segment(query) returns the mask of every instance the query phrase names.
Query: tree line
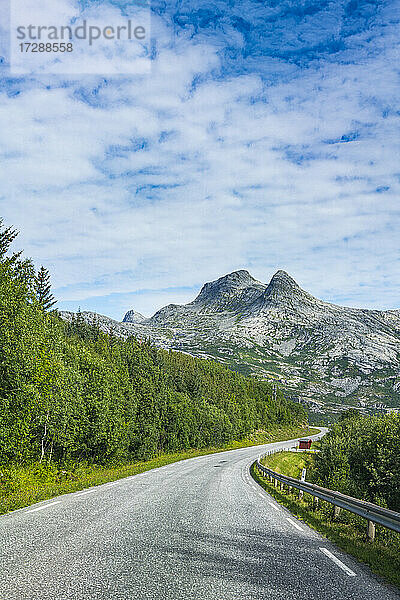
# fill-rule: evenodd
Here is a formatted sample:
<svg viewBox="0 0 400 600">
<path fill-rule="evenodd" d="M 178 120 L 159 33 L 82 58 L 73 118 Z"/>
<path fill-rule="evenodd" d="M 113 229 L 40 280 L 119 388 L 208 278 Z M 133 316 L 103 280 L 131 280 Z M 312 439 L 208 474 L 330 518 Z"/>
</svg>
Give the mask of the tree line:
<svg viewBox="0 0 400 600">
<path fill-rule="evenodd" d="M 400 511 L 400 414 L 394 413 L 379 416 L 375 415 L 366 417 L 362 416 L 354 408 L 344 412 L 340 419 L 321 440 L 320 452 L 315 456 L 314 471 L 314 480 L 324 486 L 358 498 L 373 502 L 396 511 Z"/>
<path fill-rule="evenodd" d="M 52 307 L 55 301 L 51 293 L 49 274 L 43 266 L 36 274 L 32 261 L 23 257 L 21 252 L 10 253 L 10 246 L 18 233 L 13 229 L 4 227 L 0 221 L 0 464 L 12 462 L 25 464 L 36 461 L 81 461 L 103 462 L 147 459 L 159 453 L 221 445 L 232 440 L 241 438 L 258 429 L 269 429 L 276 425 L 297 425 L 306 421 L 306 415 L 301 406 L 284 399 L 280 392 L 273 396 L 270 384 L 242 376 L 217 363 L 159 349 L 147 341 L 141 341 L 132 337 L 125 341 L 104 333 L 96 326 L 87 325 L 79 314 L 69 323 L 63 321 Z"/>
</svg>

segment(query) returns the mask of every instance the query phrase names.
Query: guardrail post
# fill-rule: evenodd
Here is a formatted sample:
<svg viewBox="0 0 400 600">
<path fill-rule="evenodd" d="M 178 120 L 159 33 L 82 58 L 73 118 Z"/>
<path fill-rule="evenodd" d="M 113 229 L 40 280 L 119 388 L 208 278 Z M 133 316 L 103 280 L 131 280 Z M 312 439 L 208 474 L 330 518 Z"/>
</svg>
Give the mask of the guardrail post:
<svg viewBox="0 0 400 600">
<path fill-rule="evenodd" d="M 336 506 L 334 506 L 333 517 L 334 520 L 339 516 L 341 509 L 340 507 Z"/>
<path fill-rule="evenodd" d="M 369 541 L 373 542 L 375 538 L 376 529 L 375 524 L 373 521 L 368 520 L 367 536 Z"/>
<path fill-rule="evenodd" d="M 264 467 L 257 462 L 258 470 L 266 480 L 274 481 L 274 487 L 277 488 L 279 480 L 281 490 L 294 494 L 298 491 L 298 496 L 301 500 L 305 493 L 309 494 L 314 497 L 312 508 L 315 510 L 319 508 L 319 499 L 324 507 L 326 502 L 334 507 L 331 513 L 333 520 L 339 516 L 341 508 L 366 519 L 368 523 L 367 532 L 367 537 L 369 541 L 373 542 L 375 538 L 376 523 L 393 531 L 400 532 L 400 513 L 374 504 L 366 501 L 348 496 L 339 492 L 327 489 L 317 485 L 305 482 L 305 468 L 301 480 L 280 474 Z M 339 504 L 342 506 L 335 506 Z"/>
<path fill-rule="evenodd" d="M 301 481 L 304 482 L 306 478 L 306 469 L 307 468 L 303 467 L 301 475 Z M 303 492 L 301 489 L 299 492 L 299 499 L 302 499 L 303 497 Z"/>
</svg>

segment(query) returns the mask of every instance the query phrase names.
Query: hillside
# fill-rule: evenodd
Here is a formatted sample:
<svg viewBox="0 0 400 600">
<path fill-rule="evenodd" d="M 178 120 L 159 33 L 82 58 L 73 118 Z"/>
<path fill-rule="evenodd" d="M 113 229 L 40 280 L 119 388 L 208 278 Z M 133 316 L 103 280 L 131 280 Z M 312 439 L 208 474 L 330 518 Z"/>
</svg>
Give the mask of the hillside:
<svg viewBox="0 0 400 600">
<path fill-rule="evenodd" d="M 129 311 L 121 323 L 93 313 L 81 313 L 86 322 L 97 322 L 102 329 L 123 337 L 134 334 L 142 338 L 149 338 L 159 346 L 182 351 L 198 357 L 212 358 L 240 372 L 261 379 L 271 379 L 281 382 L 286 395 L 307 405 L 310 410 L 319 413 L 335 413 L 349 406 L 355 406 L 362 412 L 384 411 L 400 406 L 400 310 L 379 311 L 344 307 L 321 301 L 305 291 L 285 271 L 278 271 L 268 284 L 257 281 L 246 270 L 240 270 L 205 284 L 196 298 L 186 305 L 169 304 L 147 319 L 134 311 Z M 70 320 L 73 313 L 61 313 L 64 319 Z"/>
<path fill-rule="evenodd" d="M 24 464 L 55 461 L 59 463 L 85 461 L 102 463 L 148 459 L 159 454 L 212 446 L 220 446 L 259 430 L 266 431 L 280 425 L 296 425 L 306 422 L 305 412 L 299 405 L 288 402 L 267 383 L 244 377 L 215 362 L 202 360 L 180 353 L 166 351 L 132 337 L 125 341 L 105 334 L 97 326 L 88 326 L 80 316 L 67 323 L 48 310 L 54 301 L 49 294 L 47 271 L 42 268 L 37 275 L 31 260 L 21 258 L 20 252 L 10 255 L 6 253 L 17 232 L 10 229 L 4 230 L 0 227 L 0 464 Z"/>
</svg>

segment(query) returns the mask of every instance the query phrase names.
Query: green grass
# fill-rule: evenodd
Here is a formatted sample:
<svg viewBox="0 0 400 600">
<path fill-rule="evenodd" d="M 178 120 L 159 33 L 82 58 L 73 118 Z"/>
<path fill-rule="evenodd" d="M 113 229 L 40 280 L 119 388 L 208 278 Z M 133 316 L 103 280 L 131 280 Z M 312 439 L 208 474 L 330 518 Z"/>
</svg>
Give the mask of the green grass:
<svg viewBox="0 0 400 600">
<path fill-rule="evenodd" d="M 133 475 L 185 459 L 221 451 L 280 441 L 306 435 L 312 435 L 320 430 L 295 427 L 283 427 L 268 431 L 258 431 L 239 441 L 234 441 L 222 447 L 211 447 L 203 449 L 194 449 L 177 453 L 160 455 L 148 461 L 125 464 L 107 465 L 99 465 L 82 463 L 63 465 L 36 463 L 28 466 L 14 465 L 0 465 L 0 515 L 63 494 L 81 490 Z"/>
<path fill-rule="evenodd" d="M 258 473 L 253 464 L 251 471 L 253 478 L 272 496 L 298 518 L 333 542 L 343 550 L 362 562 L 368 565 L 375 574 L 381 577 L 387 582 L 400 588 L 400 535 L 379 526 L 376 527 L 376 538 L 374 542 L 368 542 L 366 535 L 366 520 L 343 510 L 337 519 L 333 520 L 333 508 L 330 504 L 320 501 L 319 508 L 315 509 L 312 498 L 309 494 L 304 494 L 303 499 L 299 499 L 298 492 L 290 493 L 279 489 Z M 272 469 L 297 478 L 303 466 L 311 470 L 313 457 L 311 453 L 294 453 L 285 452 L 272 455 L 263 460 L 264 464 Z"/>
<path fill-rule="evenodd" d="M 300 478 L 303 467 L 309 467 L 309 462 L 308 453 L 283 452 L 279 452 L 268 457 L 265 461 L 269 468 L 279 473 L 297 478 Z"/>
</svg>

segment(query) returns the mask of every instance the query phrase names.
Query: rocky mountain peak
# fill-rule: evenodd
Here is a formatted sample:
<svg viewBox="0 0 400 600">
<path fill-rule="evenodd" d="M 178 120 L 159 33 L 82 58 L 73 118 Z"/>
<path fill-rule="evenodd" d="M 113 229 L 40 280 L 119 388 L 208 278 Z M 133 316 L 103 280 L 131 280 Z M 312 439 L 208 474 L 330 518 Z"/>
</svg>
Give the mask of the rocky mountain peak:
<svg viewBox="0 0 400 600">
<path fill-rule="evenodd" d="M 286 271 L 282 270 L 278 270 L 272 277 L 268 286 L 270 288 L 293 289 L 301 289 L 297 283 Z"/>
<path fill-rule="evenodd" d="M 239 270 L 228 274 L 214 281 L 206 283 L 202 288 L 198 296 L 190 305 L 196 307 L 211 307 L 217 310 L 235 310 L 241 308 L 251 303 L 264 292 L 266 286 L 252 277 L 248 271 L 244 270 Z"/>
<path fill-rule="evenodd" d="M 124 317 L 122 322 L 129 323 L 140 323 L 146 320 L 146 317 L 145 317 L 140 313 L 132 309 L 127 312 Z"/>
<path fill-rule="evenodd" d="M 286 271 L 278 270 L 272 278 L 265 291 L 261 300 L 263 304 L 276 305 L 288 304 L 293 305 L 306 302 L 308 304 L 316 300 L 311 295 L 304 291 L 290 275 Z"/>
</svg>

